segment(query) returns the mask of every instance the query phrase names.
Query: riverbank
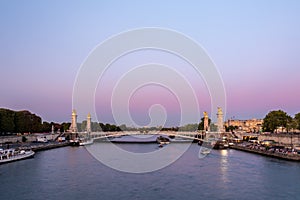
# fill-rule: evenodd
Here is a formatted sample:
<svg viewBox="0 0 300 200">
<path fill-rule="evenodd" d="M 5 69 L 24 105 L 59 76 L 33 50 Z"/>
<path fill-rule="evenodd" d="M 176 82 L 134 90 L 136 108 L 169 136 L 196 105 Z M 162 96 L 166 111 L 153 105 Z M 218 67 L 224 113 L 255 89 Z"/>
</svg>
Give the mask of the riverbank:
<svg viewBox="0 0 300 200">
<path fill-rule="evenodd" d="M 35 134 L 26 135 L 16 136 L 18 135 L 8 136 L 0 136 L 0 144 L 13 143 L 17 143 L 22 142 L 22 138 L 24 137 L 26 138 L 26 142 L 33 142 L 37 141 L 38 137 L 42 137 L 41 136 L 50 141 L 53 140 L 59 136 L 59 134 L 55 133 L 55 134 L 37 133 L 33 133 Z"/>
<path fill-rule="evenodd" d="M 288 146 L 296 146 L 300 145 L 300 134 L 291 133 L 279 134 L 274 133 L 272 134 L 261 134 L 258 136 L 258 140 L 260 141 L 267 140 L 274 140 L 276 142 L 281 145 Z"/>
<path fill-rule="evenodd" d="M 70 142 L 66 141 L 64 142 L 56 142 L 38 143 L 31 143 L 23 144 L 25 143 L 19 144 L 9 144 L 7 147 L 7 144 L 3 147 L 8 148 L 19 148 L 21 150 L 31 150 L 36 151 L 34 152 L 41 151 L 51 149 L 63 147 L 71 145 L 70 144 Z"/>
<path fill-rule="evenodd" d="M 248 146 L 236 145 L 232 145 L 234 146 L 230 146 L 230 148 L 234 149 L 251 153 L 253 153 L 265 156 L 281 159 L 292 161 L 295 161 L 300 162 L 300 154 L 293 153 L 287 152 L 277 152 L 273 150 L 268 150 L 261 148 L 256 148 L 258 149 L 247 147 Z"/>
</svg>

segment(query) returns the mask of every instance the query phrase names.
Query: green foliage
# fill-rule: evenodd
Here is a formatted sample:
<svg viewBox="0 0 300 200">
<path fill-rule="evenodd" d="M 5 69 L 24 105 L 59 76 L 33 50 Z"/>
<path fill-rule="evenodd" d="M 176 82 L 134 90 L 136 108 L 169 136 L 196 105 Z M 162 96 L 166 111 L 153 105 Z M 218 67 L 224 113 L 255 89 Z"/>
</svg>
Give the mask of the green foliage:
<svg viewBox="0 0 300 200">
<path fill-rule="evenodd" d="M 14 111 L 7 109 L 0 108 L 0 133 L 28 133 L 51 132 L 52 128 L 52 124 L 54 127 L 54 131 L 56 131 L 60 130 L 61 132 L 66 131 L 69 129 L 71 123 L 63 123 L 61 124 L 53 122 L 49 123 L 50 122 L 43 122 L 42 124 L 42 119 L 38 116 L 29 112 L 30 111 Z M 81 126 L 78 127 L 81 129 Z"/>
<path fill-rule="evenodd" d="M 186 125 L 185 125 L 179 128 L 179 131 L 197 131 L 198 130 L 198 126 L 200 125 L 196 124 L 188 124 Z"/>
<path fill-rule="evenodd" d="M 52 128 L 50 123 L 47 122 L 43 122 L 42 127 L 40 132 L 50 132 Z"/>
<path fill-rule="evenodd" d="M 59 130 L 63 132 L 68 130 L 71 124 L 72 123 L 66 122 L 60 124 L 52 122 L 51 123 L 45 122 L 42 123 L 42 119 L 38 116 L 27 111 L 14 111 L 7 109 L 0 108 L 0 133 L 21 133 L 32 132 L 30 133 L 39 132 L 50 132 L 53 124 L 55 131 Z M 282 127 L 287 129 L 287 131 L 291 129 L 300 129 L 300 113 L 297 113 L 293 119 L 285 112 L 281 110 L 272 111 L 267 114 L 264 119 L 263 127 L 263 131 L 274 132 L 278 127 Z M 128 127 L 124 124 L 119 126 L 111 124 L 106 124 L 94 122 L 91 122 L 92 131 L 149 131 L 154 130 L 177 131 L 189 131 L 204 130 L 204 117 L 199 124 L 188 124 L 181 127 L 174 127 L 170 128 L 164 127 L 156 127 L 140 128 Z M 86 121 L 77 124 L 78 131 L 86 131 Z M 215 132 L 217 129 L 217 125 L 211 124 L 211 120 L 209 118 L 210 130 Z M 239 128 L 237 127 L 230 126 L 226 127 L 226 131 L 232 131 Z"/>
<path fill-rule="evenodd" d="M 295 122 L 296 129 L 300 130 L 300 113 L 297 113 L 294 118 Z"/>
<path fill-rule="evenodd" d="M 225 126 L 225 131 L 227 132 L 231 132 L 239 128 L 237 127 L 239 126 L 235 126 L 231 125 L 230 126 L 226 127 L 228 126 Z"/>
<path fill-rule="evenodd" d="M 91 128 L 92 132 L 95 131 L 97 132 L 102 131 L 101 126 L 100 127 L 99 123 L 95 122 L 91 122 Z M 78 130 L 79 131 L 86 131 L 87 125 L 87 121 L 85 120 L 83 121 L 81 122 L 83 123 L 79 123 L 77 124 Z M 110 128 L 104 130 L 109 131 Z M 112 125 L 108 125 L 109 128 Z"/>
<path fill-rule="evenodd" d="M 122 131 L 127 131 L 127 128 L 125 124 L 123 124 L 119 126 Z"/>
<path fill-rule="evenodd" d="M 28 111 L 14 111 L 7 109 L 0 109 L 0 132 L 3 133 L 15 133 L 34 132 L 38 132 L 41 130 L 42 126 L 41 121 L 42 121 L 40 117 L 33 114 Z"/>
<path fill-rule="evenodd" d="M 218 126 L 212 123 L 211 125 L 210 123 L 210 131 L 215 132 L 218 130 Z"/>
<path fill-rule="evenodd" d="M 69 129 L 71 125 L 71 123 L 65 122 L 61 124 L 61 129 L 60 130 L 61 132 L 65 132 L 65 131 L 69 130 Z"/>
<path fill-rule="evenodd" d="M 42 121 L 41 118 L 33 114 L 28 111 L 17 111 L 16 113 L 15 111 L 15 116 L 14 120 L 15 126 L 15 132 L 21 132 L 19 133 L 30 132 L 40 132 L 41 128 L 42 128 L 41 121 Z"/>
<path fill-rule="evenodd" d="M 81 129 L 81 123 L 77 123 L 77 128 L 78 132 L 85 131 Z"/>
<path fill-rule="evenodd" d="M 288 126 L 288 130 L 292 129 L 293 130 L 297 129 L 297 123 L 296 119 L 291 119 L 288 121 L 287 128 Z"/>
<path fill-rule="evenodd" d="M 22 136 L 22 142 L 26 142 L 27 140 L 28 139 L 24 136 Z"/>
<path fill-rule="evenodd" d="M 81 131 L 86 131 L 87 126 L 87 122 L 85 119 L 83 122 L 82 120 L 81 127 Z"/>
<path fill-rule="evenodd" d="M 91 130 L 94 131 L 98 132 L 101 131 L 101 127 L 100 127 L 99 123 L 95 122 L 91 122 Z"/>
<path fill-rule="evenodd" d="M 14 132 L 15 128 L 14 120 L 15 116 L 15 112 L 12 111 L 7 109 L 0 109 L 0 132 L 10 132 L 10 133 Z"/>
<path fill-rule="evenodd" d="M 292 118 L 285 112 L 281 110 L 276 110 L 278 111 L 272 111 L 267 114 L 264 119 L 263 126 L 263 131 L 272 132 L 274 132 L 277 128 L 282 127 L 287 129 L 287 131 L 289 127 L 288 126 L 289 122 L 291 122 Z"/>
<path fill-rule="evenodd" d="M 198 126 L 198 130 L 204 130 L 204 116 L 203 118 L 202 116 L 201 121 Z M 211 120 L 209 117 L 208 119 L 208 123 L 210 126 L 211 122 Z"/>
<path fill-rule="evenodd" d="M 117 125 L 113 125 L 106 123 L 108 124 L 99 123 L 100 126 L 102 131 L 105 132 L 110 132 L 121 131 L 120 127 L 116 126 Z"/>
</svg>

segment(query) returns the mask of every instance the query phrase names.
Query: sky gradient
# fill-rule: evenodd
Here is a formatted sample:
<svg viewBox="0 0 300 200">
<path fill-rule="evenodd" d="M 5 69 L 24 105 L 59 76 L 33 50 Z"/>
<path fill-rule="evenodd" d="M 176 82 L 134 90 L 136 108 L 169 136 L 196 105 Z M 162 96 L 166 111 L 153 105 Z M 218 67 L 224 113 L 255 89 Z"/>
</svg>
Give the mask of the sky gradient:
<svg viewBox="0 0 300 200">
<path fill-rule="evenodd" d="M 300 60 L 300 2 L 295 0 L 285 1 L 177 1 L 64 1 L 0 1 L 0 45 L 0 64 L 1 68 L 0 79 L 0 106 L 16 110 L 26 109 L 41 116 L 44 120 L 57 122 L 70 121 L 72 106 L 72 98 L 73 84 L 81 64 L 95 46 L 109 37 L 120 32 L 136 28 L 147 27 L 160 27 L 176 30 L 192 38 L 204 48 L 216 65 L 223 79 L 227 97 L 226 119 L 234 117 L 238 119 L 263 118 L 269 110 L 282 109 L 292 116 L 300 111 L 300 92 L 299 88 Z M 152 103 L 157 103 L 150 94 L 148 101 L 142 102 L 142 90 L 133 96 L 130 105 L 131 115 L 143 124 L 143 119 L 148 120 L 143 110 Z M 201 111 L 210 109 L 210 103 L 208 97 L 208 92 L 203 81 L 197 82 L 199 79 L 191 77 L 191 83 L 197 91 L 202 91 L 197 94 Z M 113 122 L 108 109 L 106 114 L 107 104 L 100 101 L 106 98 L 101 92 L 96 92 L 97 109 L 103 112 L 99 118 L 104 122 Z M 166 109 L 171 113 L 178 111 L 178 105 L 171 94 L 163 99 L 169 99 L 171 103 Z M 178 117 L 175 113 L 168 125 L 176 124 Z M 118 70 L 115 66 L 115 71 L 111 71 L 109 77 L 118 77 Z M 142 61 L 146 61 L 150 57 L 135 56 Z M 142 103 L 135 107 L 134 101 Z M 160 96 L 165 94 L 159 88 Z M 130 57 L 122 61 L 130 62 Z M 107 83 L 115 80 L 107 78 Z M 159 60 L 155 54 L 149 54 Z M 79 116 L 80 121 L 86 116 Z M 155 89 L 150 87 L 150 91 Z M 168 102 L 158 102 L 164 104 Z"/>
</svg>

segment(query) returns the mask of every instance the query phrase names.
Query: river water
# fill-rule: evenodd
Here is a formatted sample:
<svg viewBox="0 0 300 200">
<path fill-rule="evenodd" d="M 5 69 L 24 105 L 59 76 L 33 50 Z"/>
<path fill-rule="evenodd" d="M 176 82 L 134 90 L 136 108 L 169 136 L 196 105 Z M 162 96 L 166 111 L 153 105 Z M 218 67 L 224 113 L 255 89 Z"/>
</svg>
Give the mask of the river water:
<svg viewBox="0 0 300 200">
<path fill-rule="evenodd" d="M 235 150 L 213 150 L 209 155 L 202 159 L 198 159 L 199 146 L 194 144 L 174 163 L 160 170 L 148 173 L 136 174 L 120 172 L 106 166 L 97 160 L 83 147 L 67 147 L 38 152 L 34 158 L 6 164 L 0 166 L 0 200 L 10 199 L 19 200 L 39 200 L 43 199 L 52 200 L 62 199 L 67 200 L 81 199 L 88 200 L 99 199 L 103 200 L 110 199 L 217 199 L 300 199 L 300 163 L 280 160 L 261 156 Z M 126 144 L 119 144 L 122 148 L 142 152 L 150 151 L 157 148 L 157 144 Z M 102 145 L 106 143 L 97 143 L 94 145 Z"/>
</svg>

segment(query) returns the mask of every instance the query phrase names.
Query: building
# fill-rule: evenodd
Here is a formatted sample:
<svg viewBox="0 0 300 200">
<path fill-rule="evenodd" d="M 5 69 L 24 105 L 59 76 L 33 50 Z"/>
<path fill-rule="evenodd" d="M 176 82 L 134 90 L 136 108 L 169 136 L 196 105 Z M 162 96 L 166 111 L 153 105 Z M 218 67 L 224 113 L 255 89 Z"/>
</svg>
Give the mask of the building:
<svg viewBox="0 0 300 200">
<path fill-rule="evenodd" d="M 229 119 L 231 120 L 227 120 L 224 125 L 227 127 L 233 126 L 236 129 L 240 131 L 251 132 L 261 132 L 262 130 L 263 119 L 253 119 L 243 120 Z"/>
</svg>

